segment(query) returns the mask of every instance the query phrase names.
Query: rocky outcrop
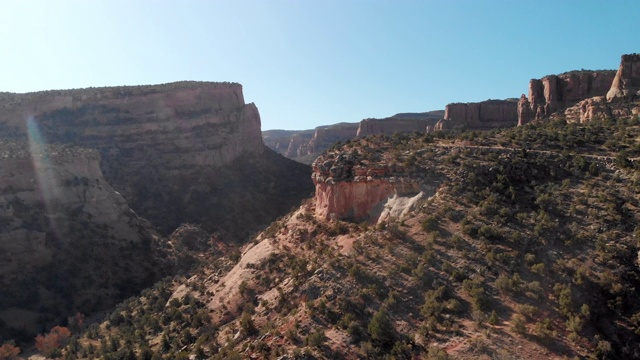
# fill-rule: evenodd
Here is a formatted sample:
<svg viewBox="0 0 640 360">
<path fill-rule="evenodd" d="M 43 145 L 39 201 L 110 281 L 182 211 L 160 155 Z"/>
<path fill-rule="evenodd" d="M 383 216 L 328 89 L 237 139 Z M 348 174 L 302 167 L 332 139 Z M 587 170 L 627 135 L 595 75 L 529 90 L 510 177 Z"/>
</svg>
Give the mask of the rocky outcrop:
<svg viewBox="0 0 640 360">
<path fill-rule="evenodd" d="M 123 197 L 112 188 L 104 178 L 99 166 L 100 156 L 97 151 L 57 145 L 44 146 L 33 140 L 29 143 L 0 140 L 0 237 L 0 285 L 3 289 L 0 304 L 0 334 L 24 331 L 33 335 L 43 327 L 51 325 L 78 310 L 86 314 L 99 310 L 103 310 L 156 281 L 171 269 L 158 261 L 154 236 L 146 222 L 138 217 L 129 207 Z M 35 315 L 15 318 L 16 313 Z"/>
<path fill-rule="evenodd" d="M 167 235 L 183 222 L 200 223 L 206 231 L 227 233 L 234 238 L 246 237 L 259 226 L 270 222 L 277 212 L 256 214 L 244 223 L 231 218 L 261 204 L 254 203 L 242 204 L 238 200 L 257 191 L 257 186 L 242 188 L 244 184 L 258 182 L 271 183 L 277 169 L 292 173 L 308 171 L 298 168 L 299 164 L 287 163 L 269 154 L 262 141 L 259 112 L 255 104 L 245 104 L 240 83 L 179 82 L 164 85 L 121 87 L 52 91 L 23 94 L 0 94 L 0 125 L 6 134 L 24 138 L 36 134 L 49 143 L 64 143 L 98 150 L 101 156 L 101 168 L 108 182 L 125 197 L 134 210 L 157 225 Z M 311 181 L 286 177 L 276 186 L 300 199 L 311 190 Z M 273 186 L 257 198 L 269 197 L 269 204 L 293 202 L 291 198 L 281 201 L 282 194 L 274 194 Z M 230 179 L 240 174 L 247 179 Z M 283 170 L 288 166 L 294 166 L 296 170 Z M 253 174 L 246 174 L 251 166 Z"/>
<path fill-rule="evenodd" d="M 437 181 L 426 182 L 417 177 L 410 176 L 409 171 L 400 165 L 381 162 L 371 163 L 358 159 L 358 153 L 351 153 L 329 153 L 318 158 L 313 164 L 313 180 L 316 187 L 315 196 L 316 204 L 315 213 L 318 217 L 329 220 L 339 219 L 343 220 L 376 222 L 383 211 L 388 200 L 398 196 L 414 196 L 422 192 L 426 197 L 434 194 L 437 187 Z"/>
<path fill-rule="evenodd" d="M 491 100 L 475 103 L 453 103 L 446 106 L 444 118 L 433 127 L 428 130 L 443 130 L 452 129 L 459 126 L 469 129 L 485 129 L 516 126 L 517 122 L 517 102 L 512 98 L 507 100 Z"/>
<path fill-rule="evenodd" d="M 602 120 L 607 119 L 614 119 L 635 116 L 640 114 L 640 97 L 637 95 L 640 88 L 640 55 L 636 54 L 622 55 L 620 67 L 606 92 L 606 97 L 602 95 L 590 97 L 582 100 L 572 106 L 569 106 L 556 112 L 570 122 L 578 122 L 583 123 L 598 119 Z M 598 88 L 598 92 L 603 94 L 602 88 Z"/>
<path fill-rule="evenodd" d="M 640 98 L 640 54 L 628 54 L 621 57 L 621 63 L 609 90 L 606 94 L 607 101 L 618 101 L 622 100 L 627 101 L 631 101 Z"/>
<path fill-rule="evenodd" d="M 522 125 L 534 120 L 548 118 L 558 112 L 562 112 L 567 108 L 572 106 L 585 99 L 598 96 L 604 96 L 608 91 L 616 73 L 612 70 L 590 71 L 583 70 L 570 72 L 558 75 L 552 75 L 546 76 L 541 79 L 531 79 L 529 86 L 529 96 L 522 95 L 517 105 L 518 119 L 518 124 Z"/>
</svg>

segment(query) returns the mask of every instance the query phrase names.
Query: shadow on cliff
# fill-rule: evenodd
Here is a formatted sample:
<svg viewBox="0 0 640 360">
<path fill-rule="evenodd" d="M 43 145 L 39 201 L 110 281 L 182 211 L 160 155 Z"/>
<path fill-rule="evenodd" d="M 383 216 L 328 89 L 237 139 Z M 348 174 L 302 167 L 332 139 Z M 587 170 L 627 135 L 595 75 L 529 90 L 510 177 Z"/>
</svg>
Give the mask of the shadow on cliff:
<svg viewBox="0 0 640 360">
<path fill-rule="evenodd" d="M 168 178 L 156 176 L 156 169 L 152 168 L 145 169 L 132 183 L 135 197 L 129 200 L 130 206 L 142 216 L 150 220 L 163 234 L 169 234 L 182 223 L 197 223 L 206 231 L 216 233 L 224 242 L 243 242 L 254 233 L 288 211 L 310 195 L 314 189 L 311 179 L 311 170 L 310 166 L 290 160 L 265 147 L 264 153 L 258 154 L 244 154 L 226 166 L 203 168 L 188 174 Z"/>
</svg>

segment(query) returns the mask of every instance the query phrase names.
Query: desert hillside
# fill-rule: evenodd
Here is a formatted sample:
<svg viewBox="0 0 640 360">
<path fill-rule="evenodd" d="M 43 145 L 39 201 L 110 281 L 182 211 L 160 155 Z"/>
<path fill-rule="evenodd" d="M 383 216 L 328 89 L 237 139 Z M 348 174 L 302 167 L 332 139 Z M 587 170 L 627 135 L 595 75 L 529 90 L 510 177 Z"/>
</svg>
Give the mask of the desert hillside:
<svg viewBox="0 0 640 360">
<path fill-rule="evenodd" d="M 367 137 L 327 152 L 314 162 L 315 197 L 271 225 L 234 257 L 224 258 L 189 276 L 167 280 L 122 304 L 105 323 L 93 326 L 67 349 L 80 358 L 133 353 L 166 358 L 273 358 L 487 358 L 633 358 L 639 355 L 637 288 L 639 284 L 636 234 L 640 203 L 635 158 L 639 156 L 640 121 L 637 117 L 612 121 L 593 121 L 585 125 L 554 121 L 505 130 Z M 340 202 L 357 192 L 360 202 Z"/>
</svg>

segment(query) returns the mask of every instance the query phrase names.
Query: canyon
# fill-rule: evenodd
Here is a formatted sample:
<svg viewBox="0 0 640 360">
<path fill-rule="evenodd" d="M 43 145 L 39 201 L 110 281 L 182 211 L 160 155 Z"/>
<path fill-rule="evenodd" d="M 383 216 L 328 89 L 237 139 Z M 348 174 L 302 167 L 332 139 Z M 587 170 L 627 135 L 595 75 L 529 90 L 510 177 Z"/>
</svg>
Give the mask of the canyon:
<svg viewBox="0 0 640 360">
<path fill-rule="evenodd" d="M 23 94 L 0 93 L 0 125 L 5 133 L 22 139 L 38 136 L 48 143 L 62 143 L 97 150 L 101 156 L 100 165 L 106 179 L 127 201 L 133 209 L 160 229 L 162 233 L 167 234 L 184 222 L 202 223 L 208 231 L 224 233 L 227 237 L 247 236 L 256 229 L 255 225 L 242 225 L 232 217 L 249 210 L 249 205 L 244 205 L 238 200 L 249 195 L 255 187 L 266 186 L 278 170 L 288 167 L 295 173 L 308 171 L 303 167 L 275 156 L 263 145 L 260 127 L 260 116 L 255 104 L 245 104 L 240 83 L 178 82 L 160 85 L 51 91 Z M 269 205 L 284 210 L 312 188 L 309 181 L 288 178 L 275 185 L 299 193 L 290 199 L 263 191 L 259 197 L 267 196 Z M 254 184 L 247 188 L 237 187 L 226 179 L 238 176 Z M 259 224 L 267 224 L 271 219 L 266 210 L 252 216 Z M 220 211 L 227 206 L 243 207 L 233 211 Z"/>
<path fill-rule="evenodd" d="M 357 123 L 339 123 L 330 125 L 320 126 L 312 130 L 266 130 L 261 133 L 266 146 L 288 158 L 310 165 L 321 153 L 336 143 L 370 135 L 401 133 L 417 131 L 424 132 L 429 126 L 433 126 L 445 113 L 441 110 L 420 113 L 399 113 L 390 117 L 381 119 L 364 119 Z"/>
<path fill-rule="evenodd" d="M 313 190 L 309 167 L 282 157 L 263 145 L 260 129 L 260 116 L 256 105 L 244 103 L 241 85 L 233 83 L 180 82 L 171 84 L 46 91 L 22 94 L 0 93 L 0 220 L 0 284 L 6 290 L 0 298 L 0 337 L 25 340 L 78 312 L 88 315 L 110 308 L 119 301 L 151 285 L 164 276 L 187 270 L 196 263 L 198 254 L 244 242 L 257 230 L 297 204 Z M 168 235 L 185 223 L 194 224 L 212 241 L 196 245 L 176 234 L 167 239 Z"/>
</svg>

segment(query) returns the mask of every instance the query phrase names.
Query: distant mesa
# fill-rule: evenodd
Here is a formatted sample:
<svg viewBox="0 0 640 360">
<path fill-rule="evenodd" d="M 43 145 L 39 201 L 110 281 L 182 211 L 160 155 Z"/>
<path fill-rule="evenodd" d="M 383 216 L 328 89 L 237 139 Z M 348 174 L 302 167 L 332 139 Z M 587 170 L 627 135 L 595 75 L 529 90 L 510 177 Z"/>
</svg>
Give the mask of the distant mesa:
<svg viewBox="0 0 640 360">
<path fill-rule="evenodd" d="M 444 118 L 436 123 L 435 126 L 428 129 L 437 131 L 452 129 L 456 127 L 463 127 L 469 129 L 486 129 L 502 127 L 511 127 L 517 125 L 517 100 L 513 99 L 505 100 L 489 100 L 481 102 L 471 103 L 452 103 L 447 105 L 445 111 Z"/>
<path fill-rule="evenodd" d="M 357 123 L 339 123 L 325 126 L 321 126 L 311 130 L 271 130 L 263 131 L 262 135 L 265 145 L 289 158 L 303 163 L 310 164 L 324 151 L 339 141 L 343 141 L 376 134 L 388 134 L 417 131 L 422 132 L 426 131 L 427 127 L 432 126 L 444 115 L 444 111 L 437 110 L 423 113 L 400 113 L 387 118 L 379 119 L 365 119 Z"/>
</svg>

